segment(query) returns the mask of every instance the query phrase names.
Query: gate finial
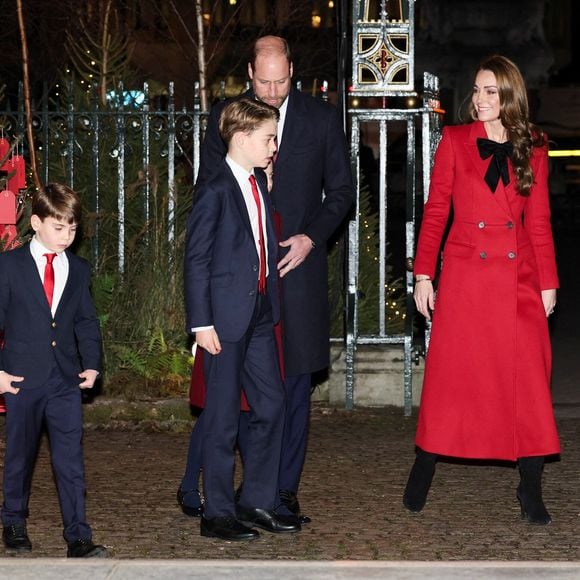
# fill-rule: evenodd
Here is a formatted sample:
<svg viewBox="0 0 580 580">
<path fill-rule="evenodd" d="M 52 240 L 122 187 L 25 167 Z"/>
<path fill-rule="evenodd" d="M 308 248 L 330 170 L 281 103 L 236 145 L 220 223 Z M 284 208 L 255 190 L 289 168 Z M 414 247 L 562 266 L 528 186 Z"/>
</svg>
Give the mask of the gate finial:
<svg viewBox="0 0 580 580">
<path fill-rule="evenodd" d="M 363 96 L 398 96 L 414 94 L 414 0 L 353 0 L 353 71 L 352 94 Z"/>
</svg>

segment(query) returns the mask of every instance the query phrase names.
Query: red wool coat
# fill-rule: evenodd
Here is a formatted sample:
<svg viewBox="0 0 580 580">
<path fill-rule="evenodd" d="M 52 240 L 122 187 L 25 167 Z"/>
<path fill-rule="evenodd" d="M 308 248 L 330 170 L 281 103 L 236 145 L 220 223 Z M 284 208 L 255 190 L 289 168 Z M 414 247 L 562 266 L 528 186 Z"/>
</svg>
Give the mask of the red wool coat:
<svg viewBox="0 0 580 580">
<path fill-rule="evenodd" d="M 504 188 L 501 179 L 494 195 L 483 179 L 491 159 L 481 160 L 475 139 L 487 136 L 482 122 L 476 122 L 469 125 L 446 127 L 436 154 L 429 195 L 420 232 L 414 272 L 434 277 L 442 239 L 452 204 L 454 217 L 443 252 L 443 259 L 434 312 L 431 339 L 427 356 L 416 443 L 423 450 L 443 455 L 470 458 L 514 460 L 518 457 L 555 454 L 560 450 L 550 395 L 551 351 L 547 322 L 541 298 L 541 290 L 558 288 L 558 280 L 550 221 L 547 147 L 535 148 L 531 161 L 535 181 L 528 198 L 516 193 L 516 179 L 510 162 L 510 183 Z"/>
</svg>

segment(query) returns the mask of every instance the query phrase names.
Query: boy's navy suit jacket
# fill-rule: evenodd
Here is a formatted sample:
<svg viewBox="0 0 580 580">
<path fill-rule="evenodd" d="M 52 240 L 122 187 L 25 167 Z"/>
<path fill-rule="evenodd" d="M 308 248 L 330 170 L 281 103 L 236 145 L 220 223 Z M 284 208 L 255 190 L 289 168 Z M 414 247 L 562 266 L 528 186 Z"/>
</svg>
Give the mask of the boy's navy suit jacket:
<svg viewBox="0 0 580 580">
<path fill-rule="evenodd" d="M 259 258 L 242 192 L 230 168 L 224 158 L 211 179 L 201 185 L 196 191 L 193 206 L 188 220 L 184 270 L 185 296 L 187 315 L 187 332 L 193 328 L 213 325 L 220 340 L 235 342 L 240 340 L 249 327 L 257 296 Z M 268 243 L 268 266 L 267 291 L 271 301 L 274 324 L 279 320 L 279 302 L 277 269 L 278 245 L 274 227 L 265 174 L 257 169 L 255 175 L 266 206 L 266 223 Z"/>
<path fill-rule="evenodd" d="M 0 369 L 8 373 L 24 377 L 24 381 L 12 385 L 23 388 L 40 387 L 47 381 L 56 362 L 65 380 L 74 385 L 83 381 L 77 375 L 85 369 L 101 370 L 101 338 L 97 316 L 90 293 L 90 265 L 85 261 L 66 250 L 69 266 L 68 278 L 54 317 L 51 313 L 38 270 L 28 243 L 18 248 L 0 254 L 0 327 L 4 332 L 4 347 L 0 351 Z"/>
</svg>

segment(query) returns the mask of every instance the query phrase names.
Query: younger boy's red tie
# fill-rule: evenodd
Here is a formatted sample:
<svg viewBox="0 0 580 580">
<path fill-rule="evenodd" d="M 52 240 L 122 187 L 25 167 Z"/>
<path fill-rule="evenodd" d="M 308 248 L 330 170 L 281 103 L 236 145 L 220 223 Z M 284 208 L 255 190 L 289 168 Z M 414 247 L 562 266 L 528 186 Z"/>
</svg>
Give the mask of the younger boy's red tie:
<svg viewBox="0 0 580 580">
<path fill-rule="evenodd" d="M 266 256 L 264 240 L 260 195 L 257 185 L 255 177 L 250 174 L 249 179 L 251 186 L 258 213 L 259 245 L 259 269 L 258 292 L 262 294 L 266 293 Z"/>
<path fill-rule="evenodd" d="M 47 299 L 49 305 L 52 309 L 52 304 L 54 289 L 55 280 L 54 275 L 53 261 L 57 254 L 55 253 L 46 253 L 48 254 L 43 254 L 47 261 L 45 268 L 43 282 L 44 289 Z"/>
</svg>

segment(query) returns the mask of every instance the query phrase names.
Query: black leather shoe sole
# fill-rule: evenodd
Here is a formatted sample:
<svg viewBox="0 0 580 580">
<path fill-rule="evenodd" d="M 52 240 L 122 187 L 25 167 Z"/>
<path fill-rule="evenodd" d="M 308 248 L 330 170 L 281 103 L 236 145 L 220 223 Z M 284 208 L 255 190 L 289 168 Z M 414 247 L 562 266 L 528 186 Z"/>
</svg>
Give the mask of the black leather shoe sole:
<svg viewBox="0 0 580 580">
<path fill-rule="evenodd" d="M 32 551 L 32 546 L 27 544 L 14 544 L 6 542 L 4 542 L 6 550 L 10 552 L 21 553 L 28 553 Z"/>
<path fill-rule="evenodd" d="M 79 540 L 69 544 L 67 552 L 67 558 L 108 558 L 108 554 L 107 550 L 104 546 L 95 544 L 91 541 L 83 540 Z"/>
<path fill-rule="evenodd" d="M 257 539 L 260 535 L 259 532 L 248 527 L 243 526 L 241 522 L 237 522 L 230 527 L 214 525 L 203 518 L 202 517 L 200 528 L 200 536 L 211 538 L 216 538 L 227 541 L 249 541 Z"/>
<path fill-rule="evenodd" d="M 251 527 L 256 527 L 272 533 L 295 533 L 300 531 L 301 527 L 298 518 L 295 516 L 280 515 L 266 510 L 244 510 L 242 507 L 237 514 L 238 521 L 244 525 Z"/>
</svg>

